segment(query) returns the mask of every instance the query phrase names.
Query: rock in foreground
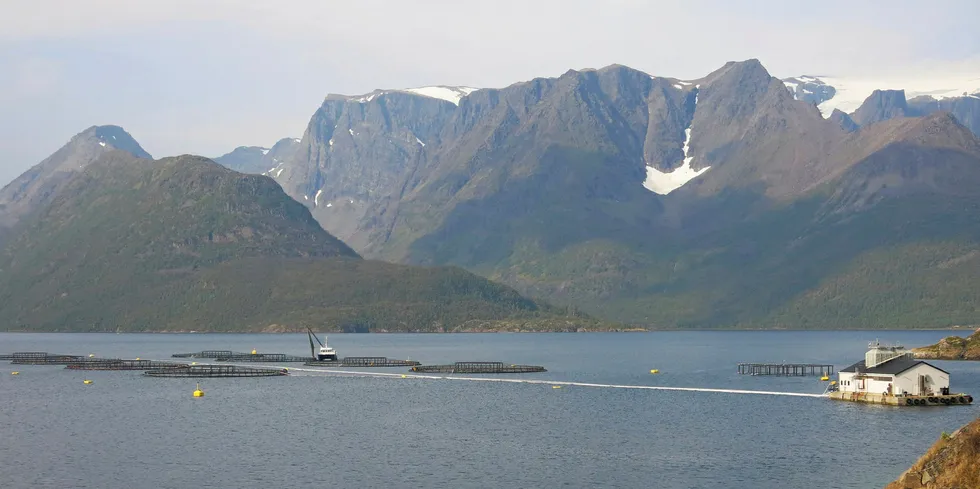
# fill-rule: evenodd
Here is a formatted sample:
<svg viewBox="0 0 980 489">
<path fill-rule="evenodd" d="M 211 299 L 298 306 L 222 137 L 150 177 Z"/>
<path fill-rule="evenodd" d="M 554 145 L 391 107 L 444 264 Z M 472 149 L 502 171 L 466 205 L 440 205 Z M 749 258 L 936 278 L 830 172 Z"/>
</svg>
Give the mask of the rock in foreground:
<svg viewBox="0 0 980 489">
<path fill-rule="evenodd" d="M 897 480 L 886 486 L 885 489 L 955 489 L 980 488 L 980 419 L 977 419 L 950 435 L 945 434 L 908 470 Z"/>
</svg>

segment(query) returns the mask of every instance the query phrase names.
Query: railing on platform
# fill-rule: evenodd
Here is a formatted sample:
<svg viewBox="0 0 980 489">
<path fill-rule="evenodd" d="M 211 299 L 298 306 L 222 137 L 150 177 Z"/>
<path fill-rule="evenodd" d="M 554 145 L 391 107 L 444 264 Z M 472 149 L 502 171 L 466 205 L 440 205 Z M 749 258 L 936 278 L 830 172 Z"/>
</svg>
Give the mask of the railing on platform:
<svg viewBox="0 0 980 489">
<path fill-rule="evenodd" d="M 412 372 L 429 373 L 491 374 L 506 373 L 524 373 L 545 372 L 546 368 L 539 366 L 507 364 L 500 362 L 456 362 L 453 364 L 416 366 L 411 368 Z"/>
<path fill-rule="evenodd" d="M 790 364 L 760 363 L 739 363 L 737 367 L 740 375 L 763 375 L 786 376 L 799 376 L 824 375 L 828 376 L 834 374 L 834 366 L 829 364 Z"/>
<path fill-rule="evenodd" d="M 191 366 L 183 368 L 173 368 L 157 369 L 145 371 L 143 375 L 153 377 L 187 377 L 208 378 L 231 377 L 259 377 L 282 376 L 289 374 L 285 369 L 258 368 L 250 367 L 245 367 L 230 365 L 202 365 L 200 366 Z"/>
</svg>

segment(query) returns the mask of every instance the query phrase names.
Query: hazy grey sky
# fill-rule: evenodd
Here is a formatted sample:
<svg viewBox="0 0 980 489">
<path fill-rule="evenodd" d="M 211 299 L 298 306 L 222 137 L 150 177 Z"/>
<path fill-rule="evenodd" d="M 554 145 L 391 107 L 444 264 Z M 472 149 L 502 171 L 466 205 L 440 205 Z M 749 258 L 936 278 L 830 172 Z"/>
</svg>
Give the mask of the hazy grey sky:
<svg viewBox="0 0 980 489">
<path fill-rule="evenodd" d="M 488 1 L 444 0 L 4 0 L 0 29 L 0 182 L 6 183 L 92 124 L 121 124 L 155 157 L 186 153 L 217 156 L 241 145 L 272 145 L 279 137 L 299 136 L 326 93 L 364 93 L 376 88 L 397 88 L 441 84 L 499 87 L 539 76 L 556 76 L 568 70 L 622 63 L 655 75 L 695 79 L 731 60 L 758 58 L 776 76 L 807 74 L 862 75 L 914 70 L 951 61 L 980 61 L 980 4 L 977 0 L 905 1 L 822 0 L 815 2 L 768 1 L 510 0 Z"/>
</svg>

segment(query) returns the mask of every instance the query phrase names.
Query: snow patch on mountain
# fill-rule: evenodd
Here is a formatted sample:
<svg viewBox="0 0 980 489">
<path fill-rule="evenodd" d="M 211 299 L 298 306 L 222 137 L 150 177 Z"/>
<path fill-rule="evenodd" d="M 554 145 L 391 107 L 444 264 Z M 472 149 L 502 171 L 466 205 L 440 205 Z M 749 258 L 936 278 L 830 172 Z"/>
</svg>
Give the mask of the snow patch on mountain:
<svg viewBox="0 0 980 489">
<path fill-rule="evenodd" d="M 318 206 L 318 201 L 319 197 L 322 193 L 323 189 L 319 189 L 315 195 L 314 200 L 314 205 L 315 207 Z"/>
<path fill-rule="evenodd" d="M 408 92 L 429 97 L 448 101 L 458 106 L 461 98 L 479 89 L 467 87 L 443 86 L 432 86 L 428 87 L 422 87 L 403 90 Z"/>
<path fill-rule="evenodd" d="M 416 88 L 385 90 L 376 90 L 368 94 L 352 96 L 346 96 L 347 100 L 359 103 L 367 103 L 385 94 L 394 92 L 407 93 L 443 100 L 459 105 L 459 101 L 464 97 L 477 90 L 477 88 L 462 86 L 429 86 Z"/>
<path fill-rule="evenodd" d="M 662 195 L 666 195 L 687 183 L 711 168 L 705 167 L 699 170 L 692 170 L 691 165 L 694 155 L 690 156 L 691 127 L 689 126 L 684 130 L 685 138 L 683 144 L 683 162 L 681 166 L 669 172 L 662 172 L 651 166 L 646 166 L 646 178 L 642 185 L 652 192 Z M 695 95 L 695 110 L 696 110 L 699 94 L 696 90 Z M 694 88 L 699 89 L 698 85 Z"/>
</svg>

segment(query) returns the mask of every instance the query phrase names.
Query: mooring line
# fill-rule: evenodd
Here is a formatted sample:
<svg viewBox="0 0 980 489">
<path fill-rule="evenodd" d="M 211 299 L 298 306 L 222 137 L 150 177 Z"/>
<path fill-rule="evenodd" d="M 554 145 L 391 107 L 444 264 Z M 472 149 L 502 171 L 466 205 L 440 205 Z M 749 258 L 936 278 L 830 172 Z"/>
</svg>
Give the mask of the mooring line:
<svg viewBox="0 0 980 489">
<path fill-rule="evenodd" d="M 326 375 L 345 375 L 390 378 L 404 378 L 434 380 L 447 380 L 514 383 L 566 386 L 644 390 L 675 391 L 744 394 L 802 397 L 817 398 L 826 396 L 821 394 L 731 389 L 657 386 L 606 384 L 566 381 L 530 379 L 485 378 L 477 377 L 424 375 L 407 373 L 408 374 L 341 370 L 330 370 L 307 368 L 300 368 L 285 366 L 268 366 L 272 368 L 285 368 L 291 371 L 309 372 Z M 239 364 L 237 366 L 247 366 Z"/>
</svg>

